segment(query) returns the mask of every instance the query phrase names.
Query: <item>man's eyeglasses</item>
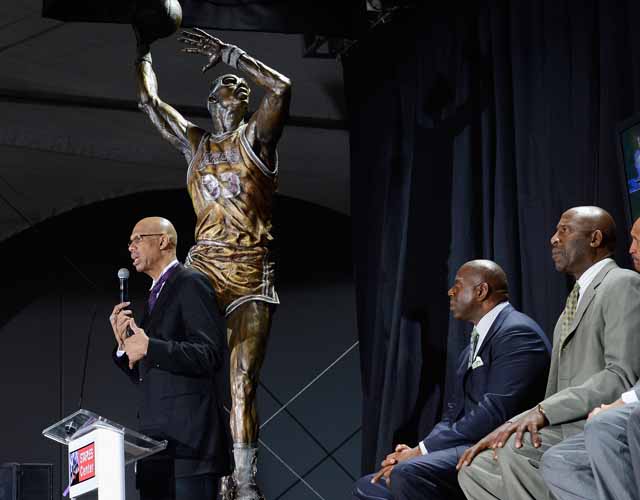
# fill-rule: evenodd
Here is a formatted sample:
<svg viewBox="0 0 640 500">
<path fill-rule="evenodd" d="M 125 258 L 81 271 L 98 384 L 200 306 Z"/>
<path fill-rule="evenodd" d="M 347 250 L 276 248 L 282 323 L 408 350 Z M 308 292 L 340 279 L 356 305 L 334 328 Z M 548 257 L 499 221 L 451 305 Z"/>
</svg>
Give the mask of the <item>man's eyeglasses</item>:
<svg viewBox="0 0 640 500">
<path fill-rule="evenodd" d="M 129 240 L 128 247 L 135 245 L 139 245 L 143 240 L 145 237 L 152 236 L 160 236 L 164 234 L 165 233 L 148 233 L 146 234 L 139 234 L 133 237 Z"/>
</svg>

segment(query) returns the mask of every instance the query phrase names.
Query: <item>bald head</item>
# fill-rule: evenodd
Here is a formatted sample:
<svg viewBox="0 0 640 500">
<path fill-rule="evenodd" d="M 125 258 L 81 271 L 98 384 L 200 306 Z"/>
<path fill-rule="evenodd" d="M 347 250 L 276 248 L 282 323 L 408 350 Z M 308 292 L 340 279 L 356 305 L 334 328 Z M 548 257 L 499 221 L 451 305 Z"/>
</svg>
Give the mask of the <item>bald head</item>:
<svg viewBox="0 0 640 500">
<path fill-rule="evenodd" d="M 616 227 L 615 222 L 611 215 L 605 210 L 596 206 L 581 206 L 569 209 L 565 214 L 571 214 L 578 223 L 583 231 L 588 232 L 594 232 L 599 231 L 602 236 L 598 246 L 603 248 L 611 252 L 615 251 L 616 239 Z"/>
<path fill-rule="evenodd" d="M 473 322 L 475 324 L 496 305 L 508 299 L 508 286 L 506 274 L 500 266 L 491 260 L 473 260 L 466 263 L 458 269 L 453 286 L 449 290 L 448 294 L 450 298 L 450 307 L 455 318 Z"/>
<path fill-rule="evenodd" d="M 508 298 L 508 285 L 506 273 L 498 264 L 493 261 L 484 259 L 477 259 L 466 263 L 461 267 L 468 269 L 471 275 L 475 277 L 480 282 L 486 282 L 489 288 L 488 295 L 489 298 L 495 297 L 499 302 Z"/>
<path fill-rule="evenodd" d="M 133 229 L 130 238 L 129 249 L 134 266 L 138 272 L 143 272 L 154 279 L 158 278 L 166 266 L 176 258 L 177 233 L 172 223 L 167 219 L 160 217 L 148 217 L 139 221 Z"/>
<path fill-rule="evenodd" d="M 148 217 L 140 220 L 134 228 L 134 233 L 137 229 L 139 233 L 154 234 L 163 234 L 167 236 L 169 245 L 174 248 L 177 248 L 177 233 L 172 223 L 168 219 L 161 217 Z"/>
<path fill-rule="evenodd" d="M 582 206 L 572 208 L 563 213 L 557 225 L 556 231 L 551 239 L 552 251 L 552 256 L 557 270 L 573 275 L 575 279 L 579 279 L 583 272 L 597 262 L 611 255 L 615 249 L 616 241 L 616 228 L 614 220 L 606 210 L 595 206 Z"/>
</svg>

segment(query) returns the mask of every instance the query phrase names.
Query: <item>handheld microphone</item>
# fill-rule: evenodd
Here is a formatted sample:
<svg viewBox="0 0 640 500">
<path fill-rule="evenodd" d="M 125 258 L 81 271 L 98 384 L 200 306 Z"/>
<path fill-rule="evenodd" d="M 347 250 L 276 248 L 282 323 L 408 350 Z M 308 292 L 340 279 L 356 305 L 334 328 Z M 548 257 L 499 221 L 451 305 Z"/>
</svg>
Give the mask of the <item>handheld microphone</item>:
<svg viewBox="0 0 640 500">
<path fill-rule="evenodd" d="M 129 270 L 125 268 L 118 269 L 117 275 L 120 283 L 120 303 L 128 301 L 128 280 L 130 275 Z"/>
<path fill-rule="evenodd" d="M 125 268 L 118 269 L 117 275 L 120 283 L 119 289 L 119 293 L 120 303 L 129 301 L 128 290 L 128 280 L 130 275 L 129 270 Z M 127 327 L 126 334 L 127 338 L 134 334 L 129 327 Z"/>
</svg>

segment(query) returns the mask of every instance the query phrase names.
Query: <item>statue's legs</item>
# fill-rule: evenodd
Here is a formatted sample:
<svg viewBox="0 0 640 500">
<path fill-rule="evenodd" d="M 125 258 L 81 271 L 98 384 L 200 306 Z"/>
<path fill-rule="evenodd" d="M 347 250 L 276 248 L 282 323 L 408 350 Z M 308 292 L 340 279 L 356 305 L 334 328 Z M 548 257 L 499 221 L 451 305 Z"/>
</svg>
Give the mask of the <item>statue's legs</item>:
<svg viewBox="0 0 640 500">
<path fill-rule="evenodd" d="M 259 428 L 256 405 L 256 391 L 258 386 L 260 369 L 266 352 L 267 342 L 270 330 L 273 305 L 260 301 L 251 301 L 241 305 L 227 317 L 228 338 L 230 353 L 230 380 L 232 403 L 230 420 L 231 432 L 233 438 L 235 467 L 233 475 L 235 490 L 233 497 L 239 500 L 255 500 L 263 498 L 255 481 Z"/>
<path fill-rule="evenodd" d="M 231 414 L 231 432 L 234 444 L 256 444 L 258 437 L 258 422 L 255 397 L 259 378 L 259 372 L 264 359 L 271 322 L 271 313 L 273 306 L 265 302 L 259 301 L 251 301 L 241 305 L 232 312 L 227 319 L 227 327 L 230 331 L 229 338 L 230 360 L 230 379 L 232 403 Z"/>
<path fill-rule="evenodd" d="M 216 291 L 218 304 L 225 309 L 232 307 L 232 311 L 226 316 L 227 328 L 227 337 L 230 353 L 230 389 L 232 402 L 230 413 L 230 428 L 233 441 L 235 465 L 233 475 L 221 479 L 220 494 L 223 500 L 260 500 L 262 496 L 255 482 L 259 427 L 256 405 L 256 393 L 259 381 L 259 374 L 265 355 L 275 305 L 264 300 L 256 300 L 259 295 L 277 303 L 277 296 L 273 287 L 273 277 L 272 264 L 268 261 L 266 253 L 259 249 L 242 249 L 202 243 L 197 243 L 190 251 L 186 264 L 202 272 L 209 277 Z M 233 307 L 238 301 L 249 300 Z"/>
</svg>

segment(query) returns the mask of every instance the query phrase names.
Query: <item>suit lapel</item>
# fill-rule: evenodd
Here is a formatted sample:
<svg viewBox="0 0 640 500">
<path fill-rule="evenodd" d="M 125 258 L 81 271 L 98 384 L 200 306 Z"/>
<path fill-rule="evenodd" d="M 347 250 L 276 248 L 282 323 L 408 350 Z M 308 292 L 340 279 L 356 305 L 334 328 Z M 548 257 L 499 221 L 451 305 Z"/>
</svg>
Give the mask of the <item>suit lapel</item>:
<svg viewBox="0 0 640 500">
<path fill-rule="evenodd" d="M 475 357 L 481 356 L 480 355 L 489 344 L 493 336 L 498 332 L 507 316 L 514 310 L 513 306 L 507 305 L 498 315 L 491 326 L 480 347 Z"/>
<path fill-rule="evenodd" d="M 497 316 L 486 335 L 476 355 L 477 358 L 484 350 L 491 340 L 491 339 L 501 327 L 507 316 L 514 310 L 511 305 L 507 305 Z M 466 374 L 470 369 L 468 362 L 470 349 L 470 345 L 466 345 L 468 346 L 462 351 L 461 358 L 457 371 L 458 375 L 462 376 Z"/>
<path fill-rule="evenodd" d="M 145 302 L 142 319 L 141 318 L 140 327 L 144 329 L 145 329 L 147 324 L 149 320 L 148 300 Z"/>
<path fill-rule="evenodd" d="M 490 343 L 492 338 L 498 331 L 501 327 L 506 317 L 514 310 L 511 305 L 507 305 L 498 315 L 495 319 L 486 335 L 483 340 L 478 350 L 474 359 L 480 357 L 483 352 L 487 347 Z M 464 368 L 468 375 L 472 371 L 472 367 L 468 367 L 468 354 L 467 359 Z M 467 349 L 470 350 L 470 347 Z"/>
<path fill-rule="evenodd" d="M 168 299 L 174 293 L 173 286 L 178 275 L 184 270 L 184 266 L 182 264 L 178 263 L 175 269 L 166 281 L 159 294 L 152 311 L 148 313 L 148 307 L 147 310 L 148 323 L 152 324 L 154 320 L 160 316 L 164 310 L 164 307 Z"/>
<path fill-rule="evenodd" d="M 469 356 L 470 346 L 468 343 L 467 345 L 463 350 L 460 355 L 460 361 L 458 366 L 457 371 L 458 376 L 463 377 L 467 369 Z"/>
<path fill-rule="evenodd" d="M 568 333 L 562 344 L 558 347 L 562 348 L 573 335 L 586 311 L 596 296 L 597 289 L 607 274 L 613 269 L 618 267 L 615 262 L 611 262 L 604 267 L 595 277 L 589 285 L 584 293 L 572 322 Z"/>
<path fill-rule="evenodd" d="M 148 305 L 148 300 L 145 306 L 144 313 L 141 326 L 149 337 L 155 337 L 150 329 L 153 324 L 162 314 L 164 305 L 166 302 L 168 297 L 174 292 L 173 285 L 178 275 L 182 272 L 184 268 L 182 264 L 178 263 L 175 270 L 172 273 L 167 279 L 162 288 L 152 311 L 149 312 Z M 139 369 L 141 374 L 146 374 L 149 368 L 144 357 L 140 362 Z"/>
</svg>

